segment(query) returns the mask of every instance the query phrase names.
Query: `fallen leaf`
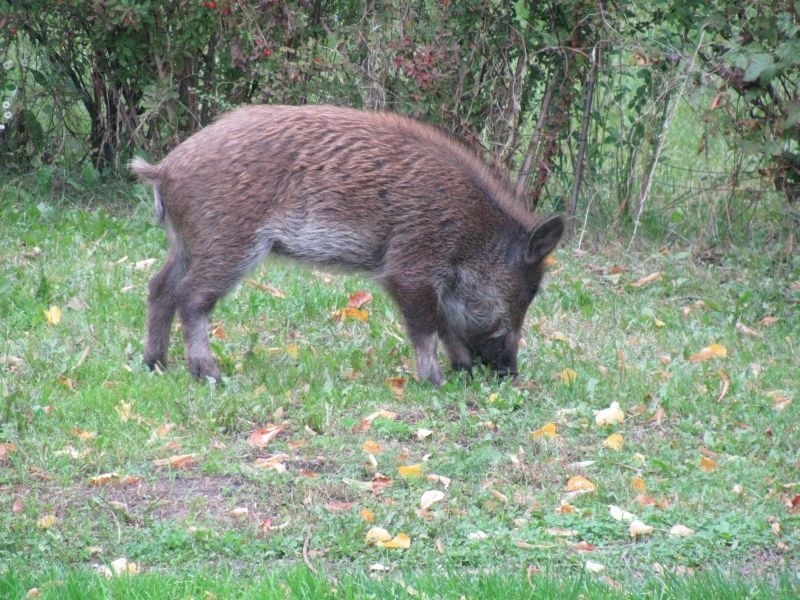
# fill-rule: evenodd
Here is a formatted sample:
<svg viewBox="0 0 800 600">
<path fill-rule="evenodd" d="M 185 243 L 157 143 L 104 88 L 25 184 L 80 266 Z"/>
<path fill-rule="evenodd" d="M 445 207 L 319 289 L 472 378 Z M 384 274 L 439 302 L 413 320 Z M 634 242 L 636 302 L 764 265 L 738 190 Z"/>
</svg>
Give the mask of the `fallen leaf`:
<svg viewBox="0 0 800 600">
<path fill-rule="evenodd" d="M 577 377 L 577 372 L 570 368 L 566 368 L 556 373 L 561 381 L 561 382 L 568 385 L 574 383 Z"/>
<path fill-rule="evenodd" d="M 354 429 L 364 432 L 368 431 L 371 427 L 373 421 L 378 418 L 381 418 L 389 420 L 394 420 L 398 417 L 397 413 L 383 409 L 382 409 L 363 418 L 358 426 L 354 427 Z"/>
<path fill-rule="evenodd" d="M 654 272 L 631 283 L 630 285 L 635 288 L 639 288 L 654 282 L 660 280 L 662 276 L 662 272 Z"/>
<path fill-rule="evenodd" d="M 247 281 L 251 285 L 269 294 L 274 297 L 279 298 L 285 298 L 285 294 L 279 290 L 268 284 L 264 284 L 256 281 L 256 280 L 251 279 Z"/>
<path fill-rule="evenodd" d="M 328 502 L 323 505 L 325 509 L 334 512 L 340 512 L 347 511 L 353 508 L 355 504 L 353 502 L 338 501 L 334 502 Z"/>
<path fill-rule="evenodd" d="M 411 541 L 410 537 L 407 534 L 400 532 L 389 541 L 381 542 L 377 544 L 382 547 L 392 549 L 407 549 L 410 547 Z"/>
<path fill-rule="evenodd" d="M 632 477 L 630 486 L 633 491 L 642 491 L 646 490 L 647 486 L 645 481 L 642 477 L 638 476 Z"/>
<path fill-rule="evenodd" d="M 690 362 L 702 362 L 717 358 L 723 358 L 727 357 L 727 351 L 726 347 L 720 344 L 715 343 L 702 349 L 697 353 L 690 357 Z"/>
<path fill-rule="evenodd" d="M 571 549 L 577 552 L 586 553 L 592 552 L 596 549 L 594 545 L 584 540 L 578 542 L 569 546 Z"/>
<path fill-rule="evenodd" d="M 405 549 L 410 547 L 411 540 L 407 534 L 399 533 L 393 537 L 386 529 L 378 527 L 373 527 L 366 533 L 366 541 L 367 545 L 374 545 L 380 547 L 386 548 Z"/>
<path fill-rule="evenodd" d="M 363 451 L 367 453 L 373 455 L 382 453 L 382 448 L 379 443 L 371 440 L 368 440 L 363 443 L 362 447 Z"/>
<path fill-rule="evenodd" d="M 549 422 L 540 428 L 530 434 L 534 438 L 542 437 L 549 438 L 553 438 L 557 437 L 557 426 L 554 422 Z"/>
<path fill-rule="evenodd" d="M 739 333 L 753 337 L 759 338 L 763 338 L 764 334 L 745 325 L 738 321 L 737 320 L 735 328 Z"/>
<path fill-rule="evenodd" d="M 689 537 L 694 535 L 695 531 L 681 524 L 675 524 L 670 529 L 669 534 L 674 537 Z"/>
<path fill-rule="evenodd" d="M 616 451 L 620 451 L 622 449 L 624 442 L 623 436 L 618 433 L 614 433 L 607 437 L 603 442 L 603 446 L 607 447 Z"/>
<path fill-rule="evenodd" d="M 386 383 L 390 390 L 398 397 L 402 397 L 407 380 L 403 377 L 393 377 L 387 379 Z"/>
<path fill-rule="evenodd" d="M 545 528 L 545 532 L 549 535 L 556 537 L 571 537 L 576 535 L 580 532 L 576 531 L 578 530 L 555 527 Z"/>
<path fill-rule="evenodd" d="M 700 460 L 700 469 L 706 472 L 714 471 L 717 467 L 717 463 L 712 459 L 704 455 L 701 455 Z"/>
<path fill-rule="evenodd" d="M 62 311 L 58 306 L 54 305 L 49 308 L 49 309 L 44 311 L 44 313 L 47 323 L 51 325 L 55 325 L 59 324 L 62 316 Z"/>
<path fill-rule="evenodd" d="M 550 339 L 554 341 L 564 342 L 568 342 L 568 339 L 564 333 L 559 331 L 556 331 L 551 334 L 549 339 Z"/>
<path fill-rule="evenodd" d="M 773 408 L 778 411 L 782 411 L 786 409 L 792 402 L 792 397 L 786 397 L 778 390 L 767 392 L 767 396 L 771 398 L 773 402 Z M 2 455 L 0 450 L 0 452 L 0 458 Z"/>
<path fill-rule="evenodd" d="M 371 509 L 367 508 L 362 508 L 359 512 L 360 517 L 367 523 L 374 523 L 375 519 L 375 514 Z"/>
<path fill-rule="evenodd" d="M 483 540 L 488 539 L 488 535 L 484 532 L 479 530 L 479 531 L 472 532 L 467 535 L 468 540 Z"/>
<path fill-rule="evenodd" d="M 616 505 L 609 505 L 609 512 L 612 518 L 618 521 L 625 522 L 631 522 L 637 519 L 637 516 L 634 514 L 624 510 Z"/>
<path fill-rule="evenodd" d="M 299 357 L 299 349 L 298 344 L 294 343 L 286 345 L 285 350 L 286 354 L 292 359 L 295 360 Z"/>
<path fill-rule="evenodd" d="M 730 379 L 724 371 L 718 370 L 718 374 L 721 380 L 721 384 L 720 393 L 717 398 L 717 401 L 720 401 L 726 396 L 729 389 Z"/>
<path fill-rule="evenodd" d="M 420 506 L 422 510 L 427 510 L 432 505 L 437 502 L 441 501 L 445 498 L 445 494 L 438 490 L 430 490 L 423 493 L 420 500 Z"/>
<path fill-rule="evenodd" d="M 109 472 L 90 478 L 88 482 L 89 486 L 95 487 L 113 485 L 136 485 L 141 481 L 141 477 L 129 476 L 121 476 L 115 472 Z"/>
<path fill-rule="evenodd" d="M 427 480 L 436 483 L 441 483 L 445 489 L 448 489 L 451 482 L 451 479 L 448 477 L 435 474 L 428 474 L 426 477 Z"/>
<path fill-rule="evenodd" d="M 55 515 L 49 514 L 44 516 L 37 520 L 37 527 L 41 529 L 48 529 L 55 525 L 58 521 L 58 519 Z"/>
<path fill-rule="evenodd" d="M 778 322 L 779 319 L 773 316 L 764 316 L 759 322 L 761 325 L 766 326 L 770 326 Z"/>
<path fill-rule="evenodd" d="M 197 454 L 184 454 L 182 455 L 177 455 L 167 458 L 153 461 L 154 466 L 160 467 L 164 466 L 168 466 L 172 468 L 187 468 L 197 462 L 196 458 Z"/>
<path fill-rule="evenodd" d="M 641 506 L 646 507 L 651 506 L 662 509 L 666 509 L 669 505 L 669 501 L 665 499 L 659 501 L 646 494 L 638 494 L 635 499 Z"/>
<path fill-rule="evenodd" d="M 245 517 L 249 515 L 249 509 L 246 507 L 236 507 L 229 512 L 230 515 L 236 518 L 241 518 Z"/>
<path fill-rule="evenodd" d="M 123 575 L 133 575 L 139 573 L 140 570 L 138 564 L 134 562 L 130 562 L 125 558 L 120 558 L 109 564 L 113 573 L 118 576 Z"/>
<path fill-rule="evenodd" d="M 381 493 L 384 489 L 391 486 L 393 482 L 390 478 L 386 476 L 376 472 L 370 485 L 370 490 L 375 494 Z"/>
<path fill-rule="evenodd" d="M 635 520 L 630 523 L 629 530 L 630 536 L 634 538 L 641 536 L 648 535 L 654 531 L 653 527 L 645 524 L 639 520 Z"/>
<path fill-rule="evenodd" d="M 291 457 L 284 453 L 278 453 L 268 457 L 257 458 L 254 463 L 255 468 L 262 470 L 272 470 L 280 473 L 284 473 L 287 471 L 287 467 L 283 463 Z"/>
<path fill-rule="evenodd" d="M 623 422 L 624 418 L 624 412 L 622 411 L 618 402 L 613 401 L 608 408 L 594 412 L 596 424 L 599 426 L 604 426 Z"/>
<path fill-rule="evenodd" d="M 415 433 L 416 436 L 418 440 L 422 440 L 425 439 L 435 433 L 431 430 L 423 428 L 419 428 Z"/>
<path fill-rule="evenodd" d="M 576 511 L 575 507 L 567 502 L 561 502 L 555 510 L 556 513 L 563 514 L 572 514 Z"/>
<path fill-rule="evenodd" d="M 336 310 L 332 315 L 333 319 L 338 322 L 346 320 L 356 320 L 364 322 L 368 321 L 368 312 L 364 310 L 349 306 L 344 308 Z"/>
<path fill-rule="evenodd" d="M 391 568 L 387 567 L 380 563 L 375 563 L 371 565 L 370 564 L 369 570 L 373 572 L 388 572 Z"/>
<path fill-rule="evenodd" d="M 161 439 L 165 437 L 174 429 L 175 425 L 174 423 L 167 423 L 163 425 L 152 431 L 147 443 L 152 444 Z"/>
<path fill-rule="evenodd" d="M 556 259 L 551 255 L 553 254 L 548 254 L 543 260 L 542 262 L 543 266 L 548 267 L 546 268 L 551 268 L 557 265 L 558 263 L 557 259 Z"/>
<path fill-rule="evenodd" d="M 24 508 L 23 501 L 19 498 L 15 498 L 15 499 L 12 505 L 12 512 L 16 514 L 23 512 Z"/>
<path fill-rule="evenodd" d="M 373 297 L 372 297 L 371 293 L 364 291 L 359 291 L 350 295 L 348 299 L 348 306 L 354 308 L 358 309 L 365 304 L 371 301 Z"/>
<path fill-rule="evenodd" d="M 72 433 L 79 439 L 85 442 L 90 441 L 96 439 L 97 435 L 97 431 L 85 431 L 78 428 L 73 428 Z"/>
<path fill-rule="evenodd" d="M 118 405 L 114 407 L 114 408 L 120 419 L 124 423 L 131 419 L 133 416 L 133 402 L 129 402 L 121 401 Z"/>
<path fill-rule="evenodd" d="M 591 560 L 587 560 L 585 564 L 585 570 L 591 573 L 599 573 L 605 570 L 605 566 L 600 563 Z"/>
<path fill-rule="evenodd" d="M 596 485 L 587 478 L 581 475 L 577 475 L 570 478 L 567 483 L 566 489 L 570 492 L 580 491 L 585 492 L 592 492 L 596 490 Z"/>
<path fill-rule="evenodd" d="M 0 460 L 6 460 L 7 456 L 16 451 L 17 449 L 15 444 L 11 442 L 6 442 L 4 443 L 0 443 Z"/>
<path fill-rule="evenodd" d="M 422 477 L 423 473 L 423 468 L 422 464 L 415 464 L 413 465 L 402 465 L 398 467 L 398 472 L 401 477 L 405 479 L 413 479 Z"/>
<path fill-rule="evenodd" d="M 247 440 L 248 444 L 254 447 L 261 448 L 266 446 L 276 437 L 287 428 L 288 424 L 284 423 L 279 425 L 275 425 L 269 424 L 253 432 L 249 435 Z"/>
</svg>

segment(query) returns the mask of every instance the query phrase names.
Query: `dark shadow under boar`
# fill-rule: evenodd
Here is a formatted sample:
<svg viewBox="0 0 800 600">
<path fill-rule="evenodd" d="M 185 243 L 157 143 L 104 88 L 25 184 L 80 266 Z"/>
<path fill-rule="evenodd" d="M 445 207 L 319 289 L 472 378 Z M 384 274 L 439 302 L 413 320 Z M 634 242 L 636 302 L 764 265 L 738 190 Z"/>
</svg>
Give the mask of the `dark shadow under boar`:
<svg viewBox="0 0 800 600">
<path fill-rule="evenodd" d="M 506 176 L 483 162 L 477 154 L 443 131 L 401 116 L 325 106 L 248 106 L 228 113 L 175 148 L 157 166 L 135 158 L 130 168 L 155 189 L 156 215 L 166 223 L 170 246 L 163 269 L 150 282 L 145 361 L 150 368 L 165 364 L 172 320 L 177 310 L 181 321 L 188 367 L 193 377 L 221 379 L 208 341 L 208 316 L 217 301 L 270 253 L 292 257 L 302 262 L 365 271 L 381 284 L 398 303 L 414 351 L 418 376 L 439 386 L 444 380 L 436 357 L 437 339 L 441 340 L 454 369 L 468 369 L 475 363 L 487 364 L 504 376 L 517 374 L 517 351 L 526 310 L 537 292 L 543 273 L 543 259 L 552 252 L 563 232 L 563 219 L 557 215 L 541 223 L 522 209 Z"/>
</svg>

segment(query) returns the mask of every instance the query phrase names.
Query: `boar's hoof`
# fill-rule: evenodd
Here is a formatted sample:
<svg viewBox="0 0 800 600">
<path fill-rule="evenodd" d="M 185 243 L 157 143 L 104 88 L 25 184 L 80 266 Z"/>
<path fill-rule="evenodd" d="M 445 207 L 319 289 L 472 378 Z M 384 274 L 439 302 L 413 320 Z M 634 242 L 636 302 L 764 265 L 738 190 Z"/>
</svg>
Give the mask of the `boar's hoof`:
<svg viewBox="0 0 800 600">
<path fill-rule="evenodd" d="M 188 364 L 189 371 L 194 378 L 198 380 L 204 380 L 210 378 L 217 383 L 221 383 L 221 374 L 219 369 L 213 360 L 190 360 Z"/>
<path fill-rule="evenodd" d="M 150 371 L 154 371 L 159 372 L 166 370 L 166 362 L 163 357 L 153 358 L 145 356 L 143 361 Z"/>
</svg>

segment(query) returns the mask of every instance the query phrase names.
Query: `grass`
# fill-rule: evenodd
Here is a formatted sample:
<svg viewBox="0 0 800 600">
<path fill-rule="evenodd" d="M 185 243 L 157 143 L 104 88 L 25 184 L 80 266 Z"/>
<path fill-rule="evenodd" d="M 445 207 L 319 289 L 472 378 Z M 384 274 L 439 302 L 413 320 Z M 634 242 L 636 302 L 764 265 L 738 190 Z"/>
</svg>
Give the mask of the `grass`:
<svg viewBox="0 0 800 600">
<path fill-rule="evenodd" d="M 185 371 L 179 342 L 172 345 L 167 373 L 150 374 L 141 363 L 146 287 L 164 254 L 164 232 L 153 226 L 145 192 L 122 188 L 90 202 L 48 199 L 19 184 L 0 191 L 0 473 L 0 597 L 20 597 L 35 586 L 47 597 L 220 597 L 408 597 L 408 585 L 430 597 L 729 597 L 789 597 L 800 594 L 797 496 L 800 492 L 796 340 L 800 338 L 798 257 L 762 248 L 729 248 L 696 256 L 688 249 L 596 247 L 591 252 L 560 248 L 545 288 L 530 310 L 521 356 L 521 386 L 477 372 L 474 378 L 453 375 L 441 390 L 413 381 L 410 352 L 397 313 L 385 295 L 361 277 L 324 275 L 286 263 L 270 263 L 247 279 L 214 312 L 213 347 L 226 376 L 222 386 L 193 382 Z M 355 291 L 373 292 L 368 321 L 331 319 Z M 364 536 L 373 525 L 411 537 L 406 550 L 368 546 Z M 141 572 L 131 577 L 104 579 L 95 569 L 122 557 L 139 564 Z M 610 516 L 610 504 L 630 512 L 655 530 L 632 539 L 628 524 Z M 287 427 L 263 449 L 247 443 L 252 431 L 280 422 Z M 598 427 L 594 415 L 615 401 L 624 409 L 624 423 Z M 566 483 L 581 474 L 597 486 L 591 494 L 569 494 Z M 417 514 L 421 496 L 431 489 L 445 494 L 423 517 Z M 692 356 L 714 343 L 724 346 L 727 356 L 694 362 Z M 257 460 L 284 453 L 285 472 L 261 468 Z M 422 478 L 404 478 L 397 469 L 422 464 Z M 392 484 L 371 492 L 376 471 L 390 478 Z M 669 535 L 676 523 L 695 530 L 690 538 Z M 156 462 L 181 455 L 192 455 L 183 467 Z M 615 432 L 624 440 L 618 451 L 603 444 Z M 97 476 L 109 473 L 135 478 L 128 483 Z M 367 440 L 381 446 L 371 457 L 363 449 Z M 397 415 L 364 420 L 383 408 Z M 550 422 L 557 436 L 535 435 Z M 400 394 L 386 382 L 393 379 L 406 383 Z M 450 478 L 449 486 L 426 478 L 434 474 Z M 282 299 L 265 292 L 265 283 L 282 292 Z"/>
</svg>

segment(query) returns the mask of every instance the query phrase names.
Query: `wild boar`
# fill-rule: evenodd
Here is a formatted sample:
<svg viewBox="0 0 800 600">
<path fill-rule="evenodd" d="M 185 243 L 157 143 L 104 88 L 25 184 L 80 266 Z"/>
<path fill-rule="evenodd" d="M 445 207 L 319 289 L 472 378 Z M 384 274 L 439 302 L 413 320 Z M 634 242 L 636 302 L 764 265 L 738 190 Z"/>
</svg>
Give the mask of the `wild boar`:
<svg viewBox="0 0 800 600">
<path fill-rule="evenodd" d="M 151 368 L 165 365 L 172 320 L 177 310 L 181 321 L 188 367 L 193 377 L 220 380 L 220 370 L 213 359 L 208 340 L 208 317 L 216 302 L 270 253 L 291 257 L 305 263 L 363 271 L 380 283 L 396 302 L 413 349 L 418 377 L 440 386 L 445 381 L 436 357 L 437 340 L 441 340 L 453 369 L 469 369 L 478 362 L 489 366 L 502 375 L 517 375 L 517 348 L 527 308 L 539 289 L 545 257 L 553 251 L 563 232 L 564 220 L 559 214 L 541 222 L 522 208 L 507 177 L 498 167 L 487 165 L 476 152 L 442 130 L 399 115 L 326 106 L 275 106 L 253 105 L 234 110 L 188 138 L 154 166 L 137 157 L 130 168 L 154 189 L 156 217 L 165 223 L 170 243 L 164 266 L 150 282 L 144 362 Z"/>
</svg>

